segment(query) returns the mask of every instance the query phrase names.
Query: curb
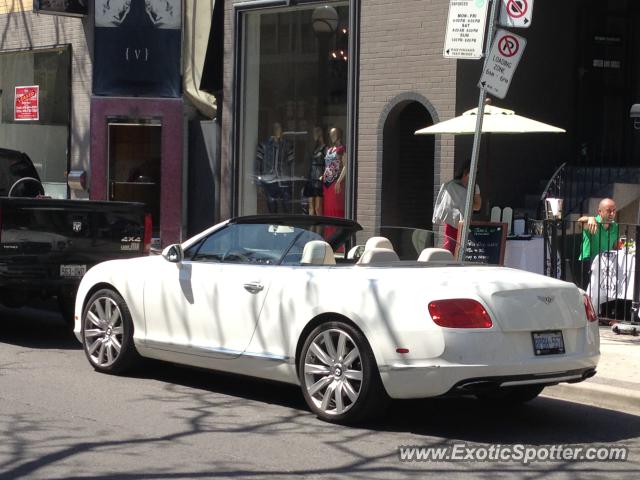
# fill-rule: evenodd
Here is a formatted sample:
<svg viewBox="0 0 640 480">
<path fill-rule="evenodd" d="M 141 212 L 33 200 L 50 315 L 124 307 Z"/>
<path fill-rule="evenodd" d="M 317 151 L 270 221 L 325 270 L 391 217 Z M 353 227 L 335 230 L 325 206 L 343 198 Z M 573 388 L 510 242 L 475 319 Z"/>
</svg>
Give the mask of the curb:
<svg viewBox="0 0 640 480">
<path fill-rule="evenodd" d="M 640 391 L 636 391 L 609 385 L 605 385 L 597 384 L 586 381 L 576 384 L 561 384 L 546 388 L 540 396 L 556 399 L 574 402 L 640 416 Z"/>
</svg>

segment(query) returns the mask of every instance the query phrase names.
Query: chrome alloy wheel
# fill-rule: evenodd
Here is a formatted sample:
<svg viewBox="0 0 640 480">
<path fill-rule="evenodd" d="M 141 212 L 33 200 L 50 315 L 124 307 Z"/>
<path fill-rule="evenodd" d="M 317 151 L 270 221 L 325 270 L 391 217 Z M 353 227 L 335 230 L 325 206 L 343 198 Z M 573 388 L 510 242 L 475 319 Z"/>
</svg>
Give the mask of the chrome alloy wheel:
<svg viewBox="0 0 640 480">
<path fill-rule="evenodd" d="M 104 296 L 95 299 L 86 312 L 84 320 L 84 341 L 87 354 L 93 364 L 99 367 L 110 367 L 118 358 L 121 352 L 124 333 L 123 318 L 121 311 L 114 299 Z"/>
<path fill-rule="evenodd" d="M 306 391 L 316 407 L 328 415 L 341 415 L 348 411 L 357 401 L 362 387 L 363 373 L 361 354 L 353 339 L 345 332 L 339 329 L 330 329 L 321 332 L 314 338 L 307 350 L 304 362 L 304 380 Z"/>
</svg>

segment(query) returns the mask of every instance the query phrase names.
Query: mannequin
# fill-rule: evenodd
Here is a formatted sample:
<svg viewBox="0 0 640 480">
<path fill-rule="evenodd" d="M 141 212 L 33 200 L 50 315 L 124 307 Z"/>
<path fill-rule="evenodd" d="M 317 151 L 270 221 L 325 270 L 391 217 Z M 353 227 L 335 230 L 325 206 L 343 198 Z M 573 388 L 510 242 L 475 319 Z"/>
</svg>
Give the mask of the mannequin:
<svg viewBox="0 0 640 480">
<path fill-rule="evenodd" d="M 323 215 L 323 185 L 322 178 L 325 166 L 324 162 L 327 148 L 324 137 L 324 131 L 320 126 L 315 126 L 313 132 L 314 148 L 310 155 L 310 161 L 308 179 L 303 192 L 303 196 L 308 197 L 309 205 L 309 215 Z"/>
<path fill-rule="evenodd" d="M 342 142 L 342 129 L 335 127 L 330 130 L 329 134 L 331 145 L 326 151 L 325 160 L 325 169 L 323 175 L 323 207 L 325 216 L 338 217 L 343 218 L 345 213 L 345 196 L 344 187 L 347 168 L 347 160 L 346 149 Z"/>
<path fill-rule="evenodd" d="M 290 195 L 289 174 L 294 157 L 293 145 L 284 137 L 282 127 L 279 122 L 274 122 L 272 130 L 272 136 L 258 145 L 256 156 L 255 172 L 257 184 L 262 187 L 267 199 L 267 206 L 269 213 L 278 213 L 278 199 L 282 201 L 284 211 L 289 203 Z"/>
</svg>

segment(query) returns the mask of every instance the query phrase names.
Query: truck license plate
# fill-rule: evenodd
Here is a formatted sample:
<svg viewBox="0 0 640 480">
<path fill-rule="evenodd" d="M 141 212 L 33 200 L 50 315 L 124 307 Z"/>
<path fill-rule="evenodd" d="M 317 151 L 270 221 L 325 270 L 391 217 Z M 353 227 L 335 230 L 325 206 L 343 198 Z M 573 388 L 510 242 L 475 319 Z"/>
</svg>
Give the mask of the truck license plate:
<svg viewBox="0 0 640 480">
<path fill-rule="evenodd" d="M 60 277 L 83 277 L 86 272 L 86 265 L 60 265 Z"/>
<path fill-rule="evenodd" d="M 565 348 L 562 333 L 560 330 L 554 331 L 532 332 L 533 344 L 535 355 L 565 354 Z"/>
</svg>

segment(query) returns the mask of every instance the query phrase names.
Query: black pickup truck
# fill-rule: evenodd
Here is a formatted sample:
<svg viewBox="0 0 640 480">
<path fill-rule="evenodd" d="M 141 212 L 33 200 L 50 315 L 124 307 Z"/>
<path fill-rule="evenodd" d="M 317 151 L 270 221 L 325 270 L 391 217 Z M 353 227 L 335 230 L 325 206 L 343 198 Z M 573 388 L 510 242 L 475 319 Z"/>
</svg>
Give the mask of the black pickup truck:
<svg viewBox="0 0 640 480">
<path fill-rule="evenodd" d="M 32 299 L 56 297 L 66 321 L 72 325 L 75 294 L 80 280 L 86 271 L 95 264 L 111 259 L 144 255 L 149 252 L 151 240 L 151 217 L 144 212 L 144 205 L 137 203 L 75 200 L 60 200 L 43 197 L 44 191 L 36 170 L 26 154 L 14 150 L 0 149 L 0 303 L 10 307 L 18 307 L 29 303 Z"/>
</svg>

